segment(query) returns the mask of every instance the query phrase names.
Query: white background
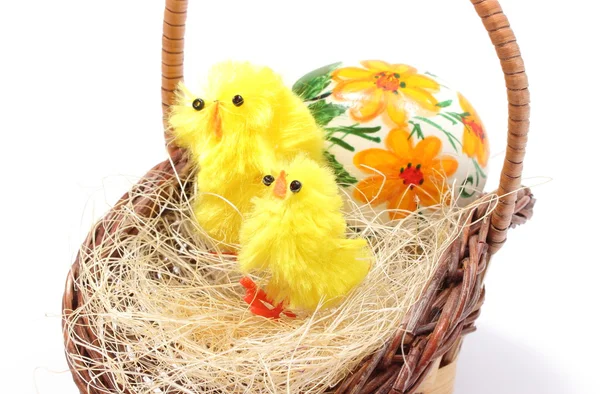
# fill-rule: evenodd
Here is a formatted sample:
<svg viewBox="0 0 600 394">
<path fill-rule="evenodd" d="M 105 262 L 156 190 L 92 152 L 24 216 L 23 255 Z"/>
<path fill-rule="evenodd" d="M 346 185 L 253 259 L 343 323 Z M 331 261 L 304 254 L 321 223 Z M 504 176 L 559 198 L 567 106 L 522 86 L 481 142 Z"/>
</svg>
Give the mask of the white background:
<svg viewBox="0 0 600 394">
<path fill-rule="evenodd" d="M 64 280 L 77 249 L 90 226 L 144 171 L 165 158 L 162 139 L 160 95 L 160 52 L 163 4 L 161 0 L 47 1 L 3 1 L 0 10 L 0 159 L 2 167 L 0 237 L 0 377 L 2 393 L 76 394 L 64 359 L 59 316 Z M 466 339 L 460 360 L 456 392 L 464 394 L 598 393 L 598 354 L 597 325 L 599 284 L 598 175 L 599 92 L 597 50 L 596 1 L 504 0 L 503 4 L 520 41 L 528 69 L 532 96 L 532 127 L 524 178 L 539 200 L 533 221 L 511 233 L 506 247 L 495 258 L 487 279 L 488 296 L 476 332 Z M 506 129 L 506 107 L 503 79 L 494 51 L 469 1 L 448 0 L 344 1 L 195 1 L 191 1 L 187 44 L 186 79 L 198 81 L 211 63 L 229 58 L 246 59 L 271 66 L 291 82 L 305 72 L 340 59 L 379 58 L 426 67 L 466 94 L 478 109 L 491 135 L 492 153 L 490 191 L 497 183 Z"/>
</svg>

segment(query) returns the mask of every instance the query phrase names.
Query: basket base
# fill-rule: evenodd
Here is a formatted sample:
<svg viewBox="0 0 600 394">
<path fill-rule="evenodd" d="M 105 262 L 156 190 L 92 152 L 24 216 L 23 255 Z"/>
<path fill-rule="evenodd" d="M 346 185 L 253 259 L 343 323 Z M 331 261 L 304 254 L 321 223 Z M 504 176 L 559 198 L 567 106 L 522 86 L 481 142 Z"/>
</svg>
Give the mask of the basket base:
<svg viewBox="0 0 600 394">
<path fill-rule="evenodd" d="M 439 366 L 441 359 L 440 357 L 435 363 L 429 374 L 414 394 L 452 394 L 454 390 L 454 384 L 456 375 L 457 359 L 456 359 L 451 363 L 441 368 Z"/>
</svg>

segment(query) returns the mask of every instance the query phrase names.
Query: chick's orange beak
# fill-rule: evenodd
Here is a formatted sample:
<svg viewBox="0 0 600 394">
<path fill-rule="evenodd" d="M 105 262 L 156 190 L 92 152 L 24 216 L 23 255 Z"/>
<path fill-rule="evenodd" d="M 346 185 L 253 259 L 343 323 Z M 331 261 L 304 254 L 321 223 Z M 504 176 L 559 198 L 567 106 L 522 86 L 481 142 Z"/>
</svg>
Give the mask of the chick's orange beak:
<svg viewBox="0 0 600 394">
<path fill-rule="evenodd" d="M 222 136 L 222 123 L 220 113 L 220 104 L 218 101 L 212 106 L 214 107 L 212 115 L 212 121 L 217 139 L 220 140 Z"/>
<path fill-rule="evenodd" d="M 278 178 L 276 179 L 273 191 L 274 196 L 281 199 L 284 199 L 286 195 L 287 185 L 286 180 L 286 176 L 285 171 L 282 170 Z"/>
</svg>

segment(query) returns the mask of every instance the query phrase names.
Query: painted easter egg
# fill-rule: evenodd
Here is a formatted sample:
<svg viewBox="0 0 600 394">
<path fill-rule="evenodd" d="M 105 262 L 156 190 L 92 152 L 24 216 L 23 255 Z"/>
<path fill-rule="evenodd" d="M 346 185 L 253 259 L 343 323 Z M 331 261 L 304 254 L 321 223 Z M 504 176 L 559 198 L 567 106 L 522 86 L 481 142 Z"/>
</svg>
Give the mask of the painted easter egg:
<svg viewBox="0 0 600 394">
<path fill-rule="evenodd" d="M 308 73 L 294 84 L 293 90 L 305 101 L 318 123 L 326 132 L 326 157 L 336 174 L 338 183 L 354 203 L 354 209 L 359 209 L 368 217 L 378 216 L 385 222 L 404 218 L 412 212 L 426 213 L 454 200 L 462 207 L 480 196 L 486 181 L 490 149 L 485 129 L 475 109 L 463 95 L 450 88 L 435 75 L 404 64 L 396 64 L 374 60 L 352 63 L 335 63 Z"/>
</svg>

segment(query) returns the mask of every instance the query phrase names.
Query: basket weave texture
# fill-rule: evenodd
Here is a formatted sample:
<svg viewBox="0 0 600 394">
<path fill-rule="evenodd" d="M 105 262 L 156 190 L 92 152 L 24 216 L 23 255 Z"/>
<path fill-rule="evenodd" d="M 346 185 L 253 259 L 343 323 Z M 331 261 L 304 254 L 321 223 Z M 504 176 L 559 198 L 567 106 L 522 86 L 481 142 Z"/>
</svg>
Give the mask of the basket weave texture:
<svg viewBox="0 0 600 394">
<path fill-rule="evenodd" d="M 412 393 L 437 394 L 452 393 L 456 362 L 463 336 L 475 330 L 474 324 L 484 300 L 485 291 L 483 281 L 491 256 L 498 251 L 505 242 L 508 229 L 524 223 L 531 217 L 535 201 L 529 189 L 521 188 L 521 176 L 529 126 L 529 89 L 523 61 L 512 29 L 498 2 L 494 0 L 471 0 L 495 47 L 505 76 L 509 106 L 508 137 L 506 154 L 500 184 L 497 192 L 483 197 L 478 205 L 466 217 L 464 230 L 443 255 L 435 272 L 419 300 L 411 309 L 393 337 L 375 354 L 365 359 L 357 369 L 332 391 L 336 393 Z M 75 327 L 76 342 L 64 331 L 66 353 L 74 380 L 81 393 L 128 393 L 116 384 L 109 371 L 83 367 L 72 365 L 71 357 L 81 360 L 101 360 L 106 356 L 95 351 L 93 345 L 97 340 L 84 316 L 73 317 L 72 312 L 82 305 L 87 289 L 78 282 L 80 266 L 98 245 L 110 243 L 111 234 L 118 228 L 126 228 L 128 236 L 135 236 L 138 231 L 132 223 L 127 223 L 120 209 L 124 204 L 132 205 L 139 216 L 153 217 L 159 214 L 159 209 L 148 199 L 140 196 L 139 190 L 151 191 L 157 189 L 170 191 L 171 199 L 182 193 L 178 180 L 187 176 L 190 170 L 185 152 L 174 146 L 169 146 L 170 158 L 151 169 L 91 230 L 68 275 L 63 300 L 63 328 L 68 324 Z M 187 9 L 187 0 L 166 0 L 163 41 L 162 82 L 163 111 L 166 115 L 178 83 L 183 78 L 183 42 Z M 494 213 L 486 215 L 492 208 Z"/>
</svg>

